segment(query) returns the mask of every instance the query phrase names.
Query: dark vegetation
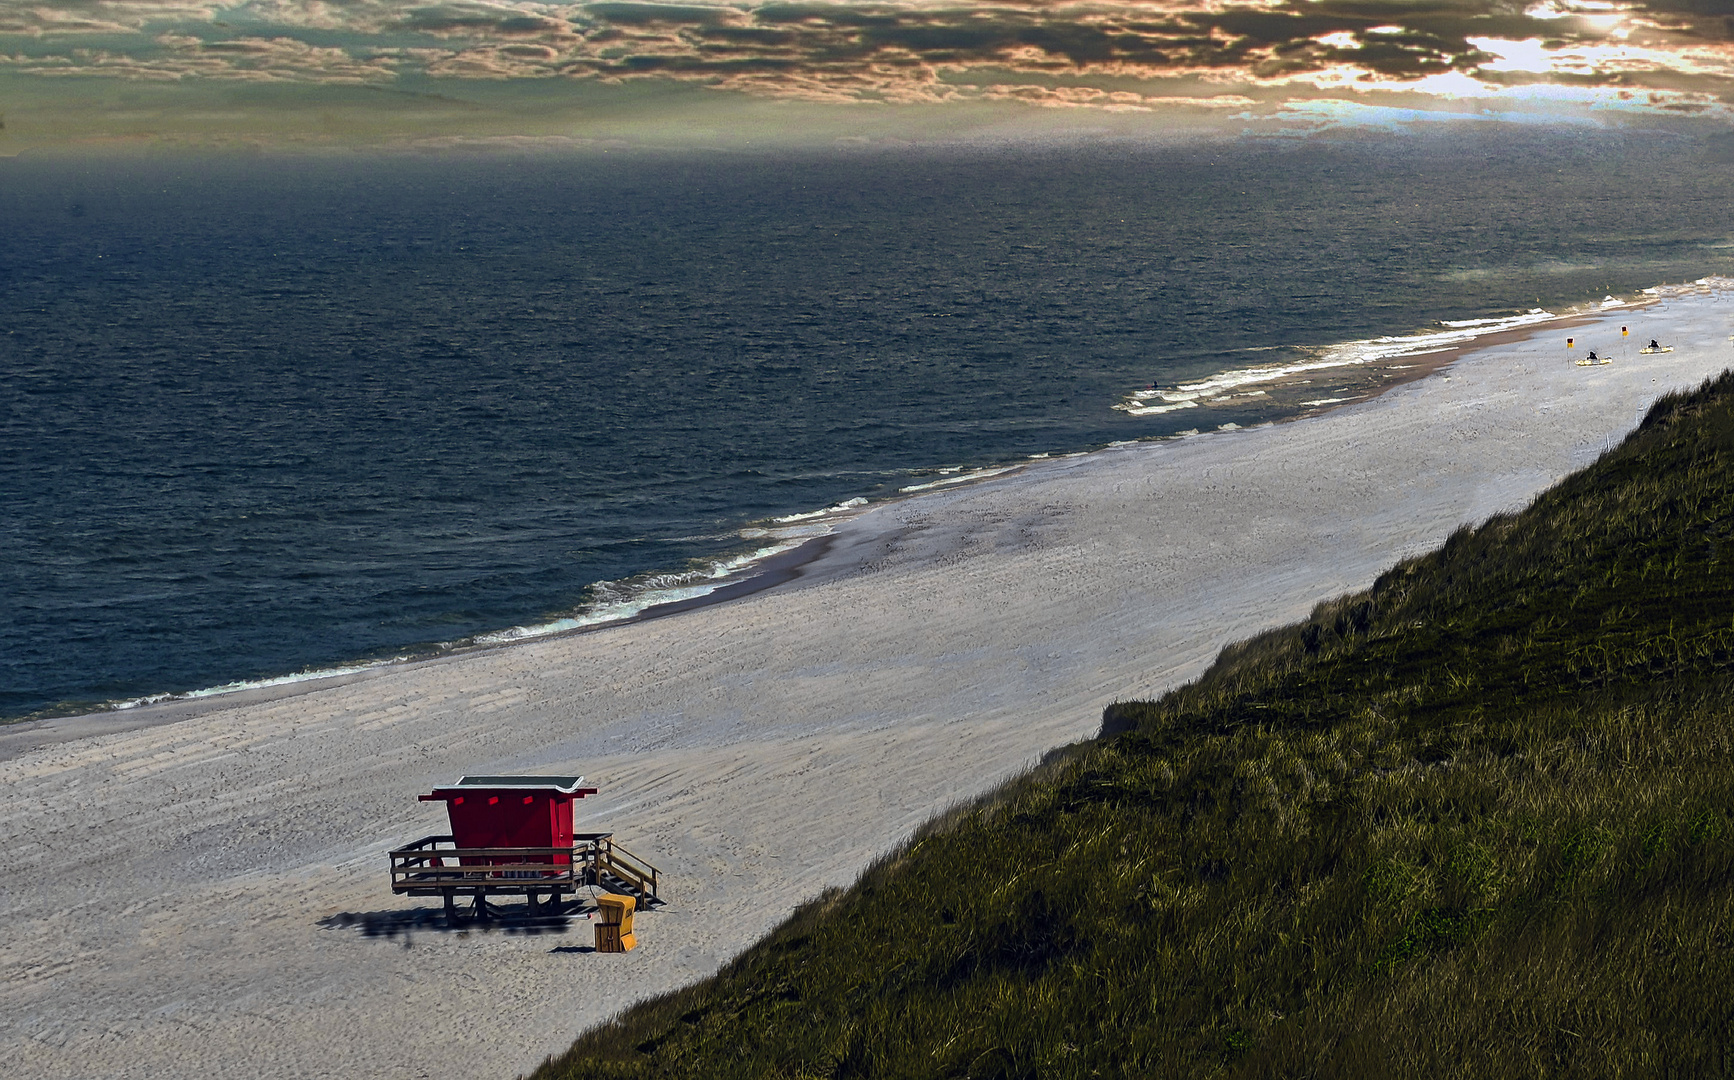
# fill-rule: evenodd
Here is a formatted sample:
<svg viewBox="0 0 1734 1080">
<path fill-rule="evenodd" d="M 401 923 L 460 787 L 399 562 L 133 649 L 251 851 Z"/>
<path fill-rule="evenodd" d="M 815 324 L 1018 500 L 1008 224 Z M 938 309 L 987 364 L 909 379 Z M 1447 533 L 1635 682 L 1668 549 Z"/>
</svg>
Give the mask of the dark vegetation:
<svg viewBox="0 0 1734 1080">
<path fill-rule="evenodd" d="M 1204 678 L 1155 702 L 1111 706 L 1101 739 L 1073 748 L 978 806 L 949 816 L 845 890 L 816 900 L 710 981 L 636 1007 L 542 1068 L 537 1078 L 689 1076 L 797 1077 L 1350 1076 L 1720 1076 L 1734 1070 L 1734 375 L 1660 402 L 1629 440 L 1516 515 L 1502 516 L 1384 574 L 1368 592 L 1322 605 L 1309 621 L 1227 649 Z"/>
</svg>

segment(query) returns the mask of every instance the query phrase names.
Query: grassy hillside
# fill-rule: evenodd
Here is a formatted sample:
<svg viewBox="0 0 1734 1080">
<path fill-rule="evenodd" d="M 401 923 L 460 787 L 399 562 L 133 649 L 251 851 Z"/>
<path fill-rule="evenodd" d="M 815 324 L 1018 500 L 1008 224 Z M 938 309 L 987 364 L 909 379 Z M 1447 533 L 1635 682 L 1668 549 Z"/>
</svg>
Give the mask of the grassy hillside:
<svg viewBox="0 0 1734 1080">
<path fill-rule="evenodd" d="M 847 1077 L 1326 1076 L 1718 1076 L 1734 1069 L 1734 375 L 1661 402 L 1627 442 L 1515 515 L 1498 518 L 1384 574 L 1369 592 L 1322 606 L 1309 621 L 1230 648 L 1201 680 L 1158 701 L 1109 708 L 1101 738 L 1068 751 L 983 804 L 938 823 L 851 888 L 812 903 L 713 979 L 630 1011 L 536 1073 L 538 1079 L 685 1076 Z"/>
</svg>

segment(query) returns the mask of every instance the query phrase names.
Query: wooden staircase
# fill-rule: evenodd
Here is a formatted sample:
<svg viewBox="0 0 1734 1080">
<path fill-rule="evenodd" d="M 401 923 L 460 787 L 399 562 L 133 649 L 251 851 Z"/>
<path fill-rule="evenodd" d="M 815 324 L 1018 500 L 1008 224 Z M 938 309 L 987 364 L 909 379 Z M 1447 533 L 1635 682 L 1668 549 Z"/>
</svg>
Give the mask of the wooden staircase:
<svg viewBox="0 0 1734 1080">
<path fill-rule="evenodd" d="M 593 884 L 615 893 L 635 896 L 641 908 L 662 903 L 658 894 L 658 870 L 642 859 L 613 842 L 611 834 L 595 834 L 591 867 Z"/>
</svg>

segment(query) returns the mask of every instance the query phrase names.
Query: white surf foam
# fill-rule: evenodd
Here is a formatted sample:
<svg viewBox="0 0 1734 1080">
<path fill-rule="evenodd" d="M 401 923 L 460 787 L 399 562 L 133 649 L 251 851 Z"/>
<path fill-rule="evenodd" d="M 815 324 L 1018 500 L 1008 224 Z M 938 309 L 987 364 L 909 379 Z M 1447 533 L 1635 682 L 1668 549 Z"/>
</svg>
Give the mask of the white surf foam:
<svg viewBox="0 0 1734 1080">
<path fill-rule="evenodd" d="M 1113 406 L 1134 416 L 1156 415 L 1183 409 L 1198 407 L 1198 402 L 1190 400 L 1182 400 L 1153 406 L 1146 406 L 1139 404 L 1127 404 Z"/>
<path fill-rule="evenodd" d="M 1231 369 L 1170 388 L 1157 388 L 1135 391 L 1113 408 L 1138 416 L 1158 414 L 1204 404 L 1224 404 L 1242 397 L 1263 396 L 1268 392 L 1250 388 L 1311 373 L 1439 352 L 1470 343 L 1478 337 L 1544 323 L 1560 317 L 1539 307 L 1514 316 L 1442 322 L 1441 329 L 1400 336 L 1388 336 L 1302 350 L 1303 358 L 1287 363 Z"/>
<path fill-rule="evenodd" d="M 580 612 L 539 623 L 516 626 L 476 636 L 469 641 L 482 646 L 526 640 L 626 620 L 654 606 L 701 598 L 741 577 L 756 564 L 798 547 L 814 536 L 827 534 L 828 527 L 814 530 L 745 530 L 767 537 L 786 532 L 797 533 L 740 555 L 714 560 L 690 571 L 649 574 L 618 581 L 596 582 L 592 587 L 592 603 Z"/>
<path fill-rule="evenodd" d="M 1019 466 L 1005 466 L 962 473 L 961 468 L 944 470 L 941 472 L 958 472 L 959 475 L 946 476 L 940 479 L 924 483 L 906 486 L 898 489 L 900 493 L 911 493 L 936 489 L 942 487 L 990 477 L 1012 471 Z"/>
<path fill-rule="evenodd" d="M 1644 296 L 1654 299 L 1665 299 L 1685 296 L 1710 294 L 1734 290 L 1734 278 L 1716 275 L 1712 275 L 1689 282 L 1673 285 L 1666 284 L 1642 290 Z"/>
<path fill-rule="evenodd" d="M 782 516 L 773 520 L 779 523 L 790 523 L 821 518 L 840 513 L 846 512 L 867 505 L 866 498 L 857 497 L 824 509 Z"/>
<path fill-rule="evenodd" d="M 240 680 L 212 687 L 177 693 L 160 693 L 108 703 L 106 707 L 111 710 L 122 711 L 168 701 L 195 700 L 251 690 L 264 689 L 359 673 L 408 659 L 407 655 L 309 670 L 293 674 L 250 680 Z"/>
<path fill-rule="evenodd" d="M 703 561 L 688 570 L 644 574 L 621 580 L 593 583 L 590 602 L 581 610 L 541 622 L 511 627 L 429 647 L 444 652 L 470 645 L 494 645 L 537 638 L 627 620 L 652 607 L 702 597 L 751 575 L 753 567 L 818 537 L 829 535 L 844 517 L 868 505 L 866 498 L 854 498 L 824 509 L 776 518 L 771 527 L 749 526 L 731 534 L 683 538 L 693 540 L 741 539 L 763 541 L 752 550 Z M 127 710 L 169 701 L 194 700 L 354 674 L 418 658 L 413 653 L 394 657 L 322 667 L 288 675 L 238 681 L 186 692 L 153 694 L 105 704 L 107 710 Z"/>
<path fill-rule="evenodd" d="M 653 607 L 701 598 L 749 576 L 756 566 L 818 537 L 832 534 L 838 515 L 867 505 L 867 500 L 859 498 L 819 511 L 785 516 L 774 521 L 797 523 L 772 527 L 747 527 L 738 531 L 739 538 L 763 542 L 751 551 L 703 561 L 690 570 L 650 573 L 619 580 L 595 582 L 591 587 L 591 602 L 577 612 L 538 623 L 522 625 L 475 636 L 468 643 L 490 645 L 524 640 L 627 620 Z M 806 520 L 821 517 L 831 520 Z"/>
</svg>

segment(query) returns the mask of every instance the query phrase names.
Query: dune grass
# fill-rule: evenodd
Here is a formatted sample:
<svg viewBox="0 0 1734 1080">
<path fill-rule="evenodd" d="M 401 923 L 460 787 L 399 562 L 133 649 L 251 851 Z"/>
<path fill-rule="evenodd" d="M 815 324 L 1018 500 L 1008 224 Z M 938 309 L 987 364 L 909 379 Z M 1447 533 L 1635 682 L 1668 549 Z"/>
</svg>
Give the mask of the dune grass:
<svg viewBox="0 0 1734 1080">
<path fill-rule="evenodd" d="M 1159 700 L 1111 706 L 1100 738 L 1058 753 L 1032 775 L 935 824 L 848 889 L 819 898 L 712 979 L 629 1010 L 541 1068 L 538 1079 L 666 1076 L 820 1077 L 1449 1076 L 1709 1077 L 1734 1073 L 1734 486 L 1734 375 L 1660 402 L 1630 439 L 1523 510 L 1454 535 L 1441 550 L 1394 567 L 1367 592 L 1322 605 L 1310 620 L 1227 649 L 1205 677 Z"/>
</svg>

